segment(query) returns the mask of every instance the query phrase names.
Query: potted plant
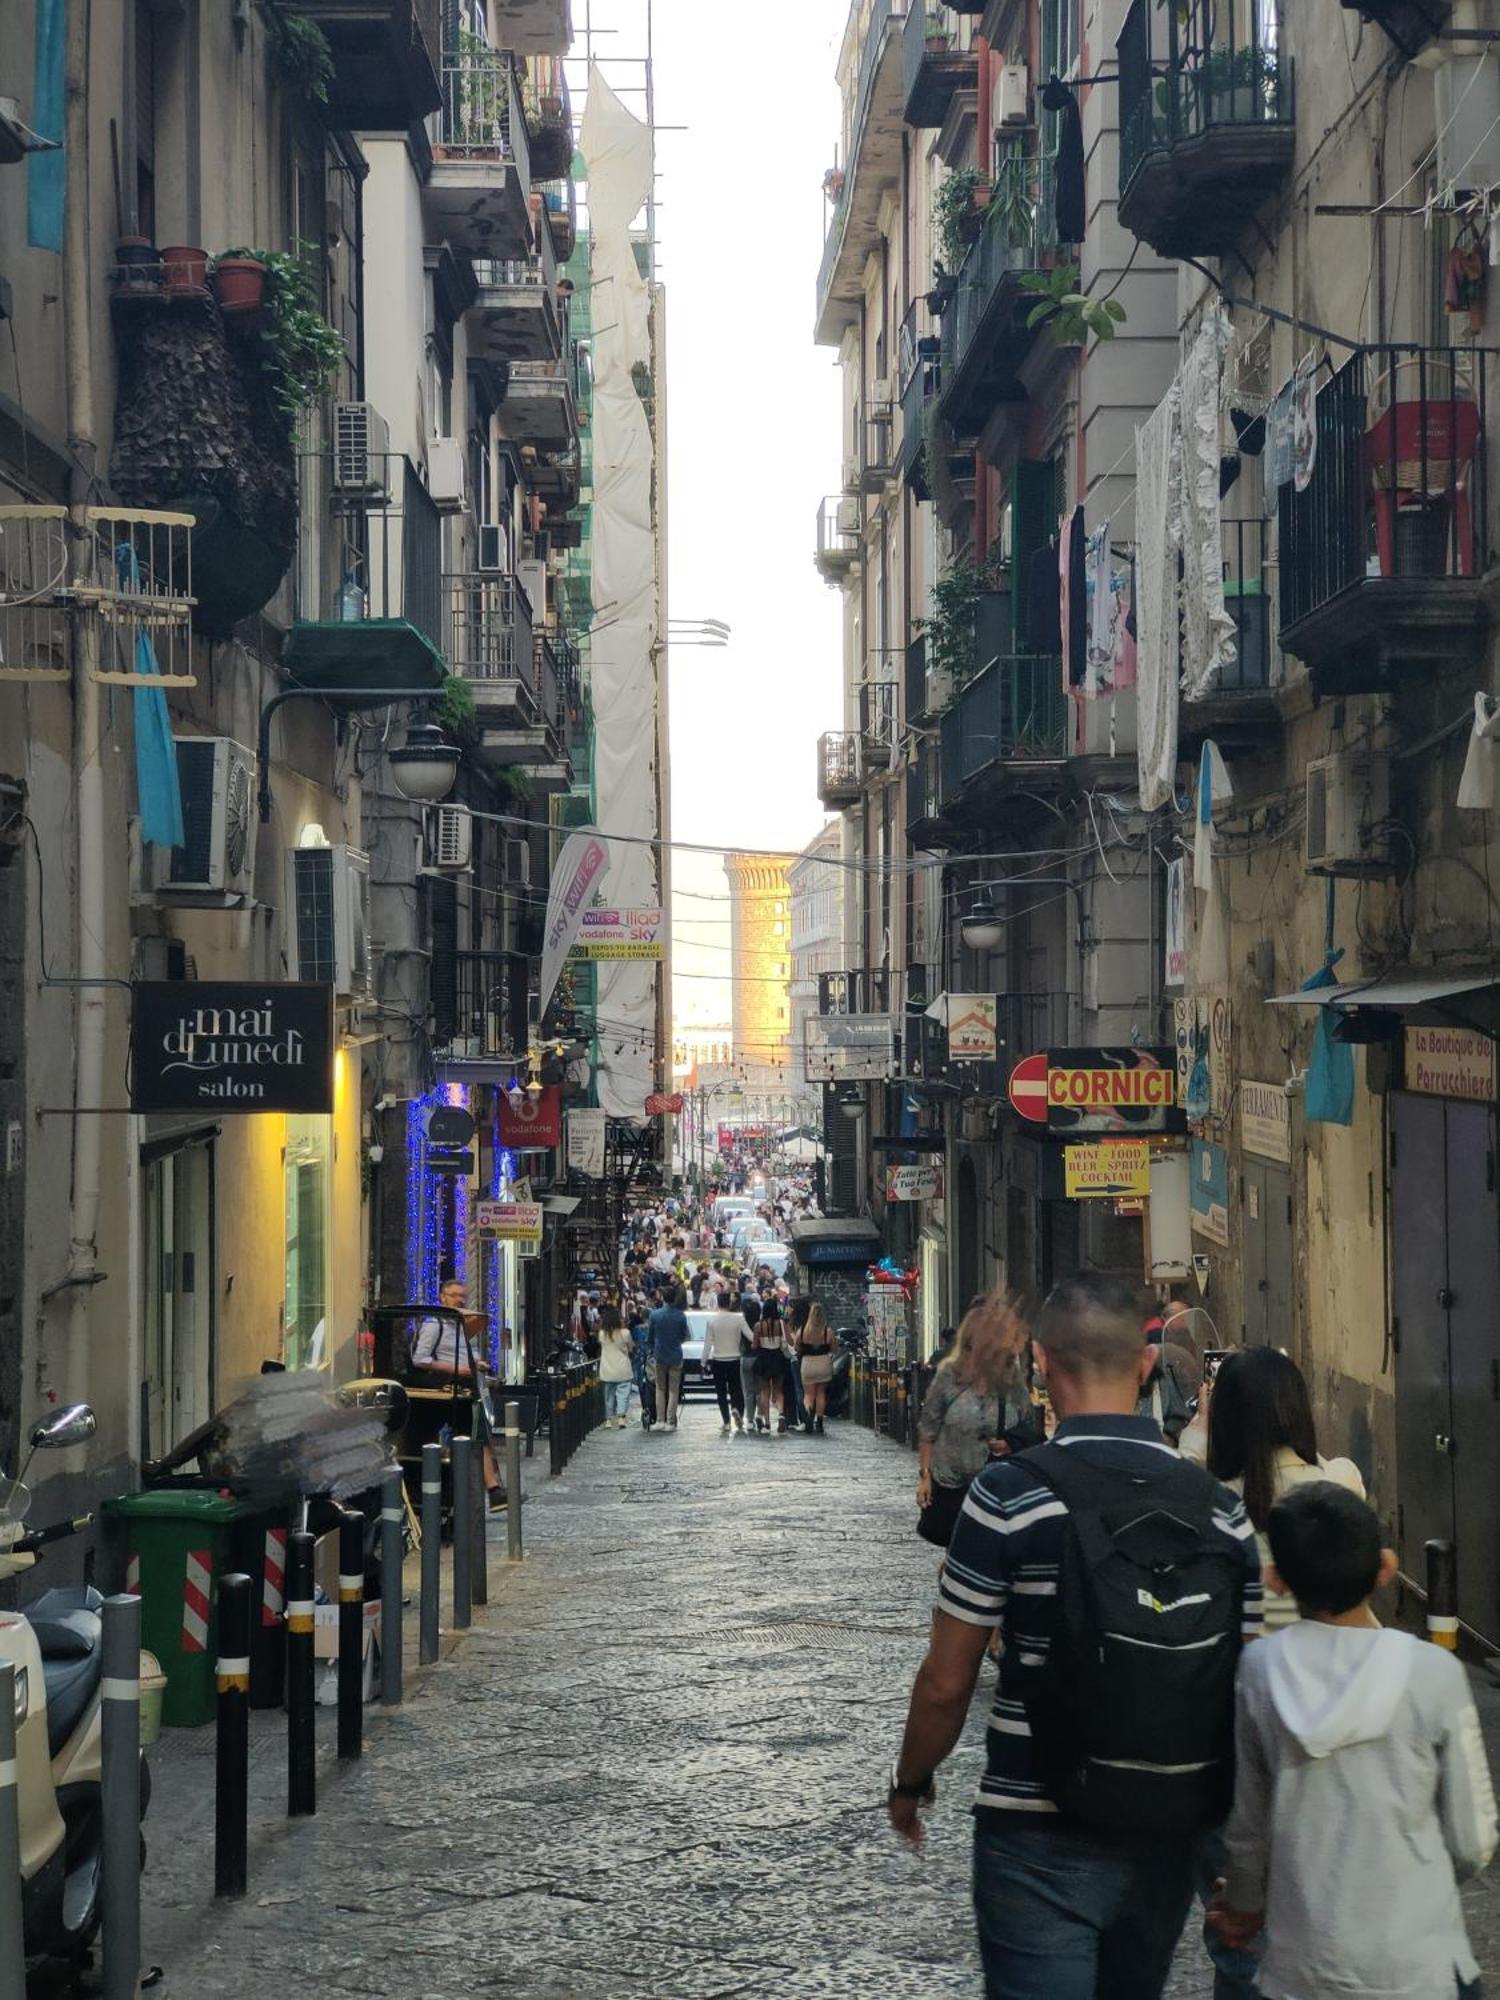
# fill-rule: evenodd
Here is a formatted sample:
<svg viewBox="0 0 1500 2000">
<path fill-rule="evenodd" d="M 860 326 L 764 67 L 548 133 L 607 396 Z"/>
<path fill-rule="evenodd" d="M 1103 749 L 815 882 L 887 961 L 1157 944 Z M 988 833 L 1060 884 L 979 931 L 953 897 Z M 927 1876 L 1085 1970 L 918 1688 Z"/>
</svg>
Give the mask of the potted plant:
<svg viewBox="0 0 1500 2000">
<path fill-rule="evenodd" d="M 161 254 L 153 243 L 142 237 L 120 237 L 116 245 L 112 281 L 115 295 L 160 291 L 163 276 Z"/>
<path fill-rule="evenodd" d="M 934 197 L 933 220 L 938 250 L 944 264 L 951 269 L 962 263 L 966 245 L 977 239 L 982 222 L 983 209 L 989 200 L 990 185 L 975 168 L 961 168 L 948 175 Z"/>
<path fill-rule="evenodd" d="M 1083 346 L 1091 336 L 1098 340 L 1111 339 L 1126 318 L 1126 310 L 1113 296 L 1096 300 L 1079 289 L 1078 267 L 1069 265 L 1047 271 L 1023 272 L 1020 279 L 1021 290 L 1036 297 L 1025 322 L 1029 329 L 1047 325 L 1060 346 Z"/>
<path fill-rule="evenodd" d="M 221 311 L 226 314 L 250 313 L 260 310 L 263 301 L 266 273 L 265 264 L 248 250 L 239 248 L 221 254 L 214 262 L 214 289 Z"/>
<path fill-rule="evenodd" d="M 259 250 L 234 253 L 262 267 L 264 325 L 246 330 L 273 405 L 279 411 L 292 435 L 300 412 L 318 401 L 346 354 L 344 342 L 319 309 L 307 271 L 297 255 Z"/>
<path fill-rule="evenodd" d="M 208 258 L 207 250 L 199 246 L 163 246 L 161 253 L 164 289 L 170 294 L 187 295 L 206 295 Z"/>
<path fill-rule="evenodd" d="M 1275 116 L 1278 73 L 1276 54 L 1271 50 L 1258 45 L 1234 50 L 1218 49 L 1211 52 L 1198 74 L 1201 123 L 1254 124 Z"/>
<path fill-rule="evenodd" d="M 927 7 L 924 25 L 925 43 L 928 53 L 945 53 L 949 47 L 950 39 L 946 18 L 938 7 Z"/>
</svg>

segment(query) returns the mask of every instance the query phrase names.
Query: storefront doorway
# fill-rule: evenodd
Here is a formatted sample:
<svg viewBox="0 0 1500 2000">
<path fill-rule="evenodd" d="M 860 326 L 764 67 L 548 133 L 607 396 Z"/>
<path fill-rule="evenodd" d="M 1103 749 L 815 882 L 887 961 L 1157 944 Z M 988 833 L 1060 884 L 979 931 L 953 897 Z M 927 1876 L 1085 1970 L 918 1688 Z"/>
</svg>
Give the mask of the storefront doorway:
<svg viewBox="0 0 1500 2000">
<path fill-rule="evenodd" d="M 144 1350 L 150 1454 L 160 1456 L 212 1415 L 215 1391 L 214 1298 L 214 1137 L 201 1136 L 148 1142 L 142 1153 L 142 1267 Z"/>
<path fill-rule="evenodd" d="M 1400 1092 L 1391 1098 L 1392 1295 L 1399 1489 L 1398 1531 L 1403 1569 L 1420 1584 L 1424 1575 L 1423 1544 L 1430 1538 L 1452 1539 L 1458 1547 L 1459 1617 L 1488 1640 L 1500 1640 L 1500 1246 L 1495 1111 L 1492 1106 Z"/>
</svg>

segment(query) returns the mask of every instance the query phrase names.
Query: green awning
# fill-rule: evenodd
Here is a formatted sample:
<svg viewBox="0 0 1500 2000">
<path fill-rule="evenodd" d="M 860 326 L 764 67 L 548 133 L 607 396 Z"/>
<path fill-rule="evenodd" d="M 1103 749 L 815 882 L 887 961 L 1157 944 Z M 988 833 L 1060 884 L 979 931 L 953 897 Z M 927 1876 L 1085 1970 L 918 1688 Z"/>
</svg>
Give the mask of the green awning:
<svg viewBox="0 0 1500 2000">
<path fill-rule="evenodd" d="M 370 618 L 357 620 L 296 621 L 288 633 L 281 661 L 292 682 L 349 707 L 385 705 L 400 690 L 418 697 L 440 691 L 448 670 L 441 651 L 418 627 L 407 620 Z"/>
</svg>

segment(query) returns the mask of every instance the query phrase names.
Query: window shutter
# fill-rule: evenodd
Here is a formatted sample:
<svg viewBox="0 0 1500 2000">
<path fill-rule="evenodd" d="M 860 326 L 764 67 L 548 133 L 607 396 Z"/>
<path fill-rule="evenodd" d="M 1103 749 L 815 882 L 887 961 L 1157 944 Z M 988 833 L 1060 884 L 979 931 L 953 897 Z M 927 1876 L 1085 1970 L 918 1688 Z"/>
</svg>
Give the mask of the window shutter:
<svg viewBox="0 0 1500 2000">
<path fill-rule="evenodd" d="M 1030 567 L 1033 556 L 1056 533 L 1057 521 L 1054 466 L 1051 460 L 1038 461 L 1018 459 L 1013 467 L 1011 486 L 1012 514 L 1012 620 L 1015 651 L 1028 652 L 1027 611 Z"/>
</svg>

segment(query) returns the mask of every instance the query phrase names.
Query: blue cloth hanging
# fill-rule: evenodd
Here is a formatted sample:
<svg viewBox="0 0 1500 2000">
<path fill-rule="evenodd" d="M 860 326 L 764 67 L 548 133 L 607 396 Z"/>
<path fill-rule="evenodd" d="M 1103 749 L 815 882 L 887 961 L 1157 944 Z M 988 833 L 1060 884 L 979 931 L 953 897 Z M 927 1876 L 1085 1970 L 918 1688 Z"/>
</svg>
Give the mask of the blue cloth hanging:
<svg viewBox="0 0 1500 2000">
<path fill-rule="evenodd" d="M 136 686 L 133 707 L 138 804 L 143 841 L 165 847 L 180 847 L 186 844 L 176 752 L 164 689 Z M 160 671 L 153 644 L 145 624 L 136 625 L 132 669 L 136 674 L 159 675 Z M 122 541 L 114 550 L 118 579 L 126 591 L 140 588 L 139 564 L 132 544 Z"/>
<path fill-rule="evenodd" d="M 29 123 L 40 137 L 62 141 L 64 134 L 64 73 L 67 0 L 36 0 L 33 92 Z M 62 248 L 67 159 L 64 149 L 31 152 L 27 160 L 27 240 L 30 247 L 61 253 Z"/>
<path fill-rule="evenodd" d="M 1335 1033 L 1340 1017 L 1337 1009 L 1327 1004 L 1320 1006 L 1305 1087 L 1304 1114 L 1307 1121 L 1348 1126 L 1352 1121 L 1355 1081 L 1353 1047 L 1336 1039 Z M 1302 991 L 1312 992 L 1338 984 L 1333 970 L 1341 952 L 1329 956 L 1321 970 L 1303 983 Z"/>
</svg>

